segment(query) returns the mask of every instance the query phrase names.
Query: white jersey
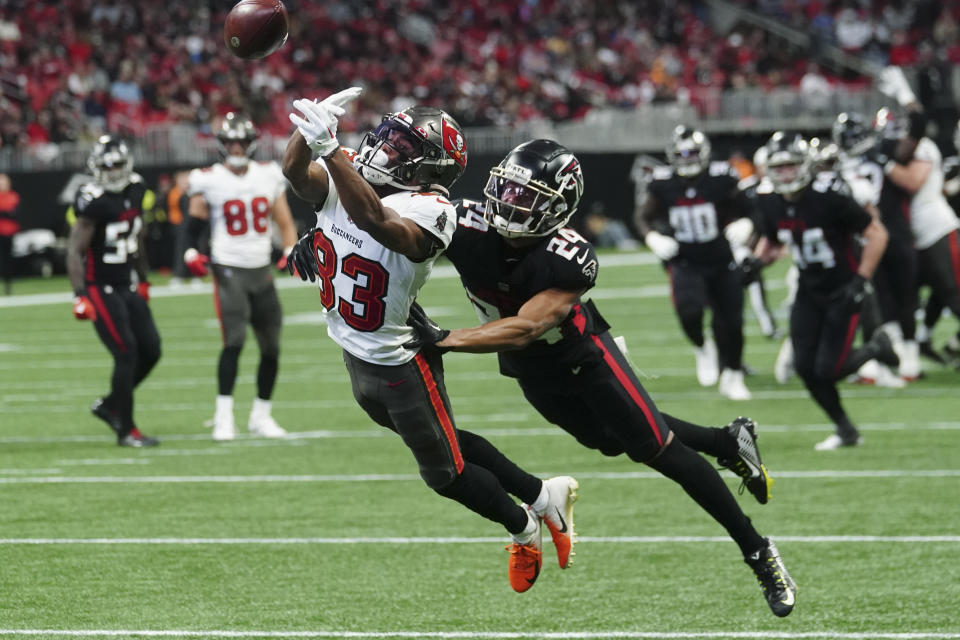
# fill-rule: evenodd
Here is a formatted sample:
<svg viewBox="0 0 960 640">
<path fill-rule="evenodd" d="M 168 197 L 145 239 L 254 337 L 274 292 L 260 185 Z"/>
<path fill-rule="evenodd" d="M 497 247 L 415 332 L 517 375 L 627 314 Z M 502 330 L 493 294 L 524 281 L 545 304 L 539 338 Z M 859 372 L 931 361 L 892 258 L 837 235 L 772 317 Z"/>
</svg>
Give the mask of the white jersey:
<svg viewBox="0 0 960 640">
<path fill-rule="evenodd" d="M 850 186 L 852 195 L 855 201 L 863 207 L 869 204 L 875 206 L 879 204 L 884 177 L 881 167 L 874 163 L 865 161 L 861 158 L 843 158 L 840 163 L 839 174 Z"/>
<path fill-rule="evenodd" d="M 383 365 L 402 365 L 417 354 L 401 346 L 413 337 L 413 330 L 406 324 L 410 307 L 431 272 L 436 256 L 417 263 L 401 254 L 386 248 L 355 225 L 341 204 L 331 178 L 329 195 L 318 213 L 317 224 L 325 238 L 317 248 L 323 274 L 318 278 L 322 305 L 325 312 L 329 336 L 351 355 L 367 362 Z M 401 216 L 413 220 L 446 248 L 452 239 L 456 224 L 456 211 L 448 199 L 435 192 L 404 192 L 384 196 L 382 202 Z"/>
<path fill-rule="evenodd" d="M 932 168 L 928 177 L 919 190 L 914 194 L 910 208 L 910 220 L 914 238 L 915 247 L 919 250 L 927 249 L 944 236 L 960 226 L 957 216 L 946 200 L 942 192 L 944 178 L 941 153 L 934 142 L 928 138 L 921 138 L 914 155 L 915 159 L 931 163 Z"/>
<path fill-rule="evenodd" d="M 215 164 L 208 168 L 192 170 L 189 176 L 188 195 L 202 194 L 209 208 L 211 236 L 211 260 L 216 264 L 244 268 L 258 268 L 271 264 L 272 210 L 275 199 L 285 192 L 287 184 L 278 163 L 250 161 L 244 174 L 236 174 L 221 163 Z"/>
</svg>

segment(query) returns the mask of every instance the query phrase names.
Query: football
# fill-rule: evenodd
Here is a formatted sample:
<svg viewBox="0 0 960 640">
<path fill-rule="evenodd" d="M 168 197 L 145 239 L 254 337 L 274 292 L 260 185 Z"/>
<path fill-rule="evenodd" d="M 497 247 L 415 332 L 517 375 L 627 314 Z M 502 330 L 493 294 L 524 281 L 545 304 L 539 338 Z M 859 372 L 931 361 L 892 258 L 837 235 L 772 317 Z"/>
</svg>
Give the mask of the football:
<svg viewBox="0 0 960 640">
<path fill-rule="evenodd" d="M 224 42 L 230 52 L 243 59 L 258 59 L 266 57 L 281 47 L 286 41 L 288 34 L 288 15 L 285 5 L 279 0 L 242 0 L 231 9 L 224 23 Z"/>
</svg>

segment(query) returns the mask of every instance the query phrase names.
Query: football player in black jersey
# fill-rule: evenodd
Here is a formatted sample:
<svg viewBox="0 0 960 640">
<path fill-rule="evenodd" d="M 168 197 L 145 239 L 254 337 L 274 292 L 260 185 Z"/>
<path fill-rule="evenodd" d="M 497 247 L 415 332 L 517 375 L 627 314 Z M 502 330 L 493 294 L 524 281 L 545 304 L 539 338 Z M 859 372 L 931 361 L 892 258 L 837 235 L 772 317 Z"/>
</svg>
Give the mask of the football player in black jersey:
<svg viewBox="0 0 960 640">
<path fill-rule="evenodd" d="M 126 144 L 111 136 L 101 136 L 87 161 L 95 180 L 81 187 L 74 205 L 76 220 L 70 233 L 67 263 L 69 278 L 74 291 L 73 311 L 76 318 L 93 321 L 97 334 L 114 359 L 110 394 L 93 402 L 91 410 L 95 416 L 105 421 L 115 433 L 119 445 L 133 447 L 155 446 L 159 441 L 140 432 L 133 419 L 133 391 L 150 372 L 160 357 L 160 339 L 148 305 L 149 296 L 148 269 L 142 243 L 143 226 L 141 205 L 145 189 L 142 179 L 132 172 L 133 161 Z"/>
<path fill-rule="evenodd" d="M 718 463 L 736 473 L 759 502 L 768 502 L 771 481 L 755 444 L 755 423 L 740 417 L 724 428 L 706 428 L 660 413 L 638 379 L 592 301 L 582 301 L 580 297 L 596 283 L 598 258 L 591 244 L 565 224 L 577 208 L 584 187 L 579 160 L 564 147 L 550 140 L 533 140 L 517 147 L 492 171 L 484 192 L 486 203 L 465 200 L 458 202 L 458 226 L 447 252 L 484 324 L 478 327 L 449 331 L 441 329 L 415 307 L 410 320 L 422 342 L 443 351 L 498 352 L 501 374 L 516 378 L 526 399 L 548 420 L 574 436 L 581 444 L 609 456 L 624 454 L 672 479 L 729 532 L 760 581 L 769 606 L 778 617 L 788 615 L 794 606 L 795 587 L 773 542 L 759 535 L 714 467 L 696 451 L 718 457 Z"/>
<path fill-rule="evenodd" d="M 751 219 L 752 203 L 738 187 L 739 175 L 726 163 L 710 163 L 710 142 L 702 132 L 681 125 L 674 130 L 672 144 L 666 151 L 671 168 L 656 169 L 649 185 L 649 196 L 639 214 L 637 225 L 648 246 L 664 263 L 670 278 L 675 307 L 685 334 L 695 347 L 698 381 L 703 386 L 711 386 L 719 381 L 719 392 L 732 400 L 747 400 L 752 396 L 745 385 L 742 361 L 743 343 L 743 280 L 733 256 L 731 245 L 745 246 L 754 228 Z M 704 337 L 703 312 L 708 306 L 712 312 L 713 341 Z"/>
<path fill-rule="evenodd" d="M 836 381 L 855 371 L 868 360 L 874 358 L 893 367 L 899 362 L 886 333 L 877 331 L 870 342 L 858 349 L 853 349 L 863 303 L 872 290 L 870 280 L 886 246 L 887 232 L 881 223 L 854 201 L 847 183 L 831 171 L 813 176 L 808 144 L 800 135 L 776 132 L 767 144 L 767 172 L 771 185 L 757 191 L 762 236 L 756 252 L 765 263 L 776 259 L 781 245 L 789 245 L 800 274 L 798 291 L 792 308 L 790 326 L 796 370 L 814 398 L 836 425 L 836 433 L 817 445 L 818 451 L 860 444 L 861 436 L 841 406 Z M 861 255 L 857 256 L 858 234 L 866 240 Z"/>
</svg>

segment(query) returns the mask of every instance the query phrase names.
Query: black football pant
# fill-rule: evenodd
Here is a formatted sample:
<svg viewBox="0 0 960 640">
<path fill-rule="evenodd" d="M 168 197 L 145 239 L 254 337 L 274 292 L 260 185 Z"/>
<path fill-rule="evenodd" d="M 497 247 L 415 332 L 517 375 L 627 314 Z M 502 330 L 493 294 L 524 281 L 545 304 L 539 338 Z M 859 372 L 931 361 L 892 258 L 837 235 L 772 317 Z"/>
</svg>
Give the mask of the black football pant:
<svg viewBox="0 0 960 640">
<path fill-rule="evenodd" d="M 703 319 L 705 309 L 709 307 L 712 312 L 711 324 L 717 348 L 720 368 L 742 369 L 743 335 L 743 314 L 744 294 L 742 280 L 733 263 L 717 265 L 695 265 L 682 261 L 673 261 L 667 267 L 671 283 L 673 302 L 684 332 L 690 341 L 697 347 L 702 347 L 704 342 Z"/>
<path fill-rule="evenodd" d="M 0 235 L 0 279 L 4 281 L 5 293 L 11 293 L 13 273 L 13 235 Z"/>
<path fill-rule="evenodd" d="M 149 373 L 160 358 L 161 352 L 160 338 L 150 310 L 145 300 L 127 286 L 114 287 L 109 285 L 89 284 L 87 288 L 88 295 L 96 310 L 97 318 L 94 325 L 100 339 L 110 352 L 114 361 L 110 392 L 104 399 L 107 407 L 119 417 L 121 427 L 126 434 L 136 426 L 133 418 L 134 404 L 133 391 Z"/>
<path fill-rule="evenodd" d="M 900 326 L 905 340 L 914 340 L 916 331 L 915 311 L 919 305 L 918 259 L 917 252 L 914 248 L 912 236 L 907 237 L 891 234 L 885 251 L 872 280 L 876 291 L 881 313 L 882 323 L 895 322 Z"/>
<path fill-rule="evenodd" d="M 595 352 L 575 367 L 558 365 L 549 368 L 549 375 L 518 379 L 519 384 L 526 398 L 544 418 L 574 436 L 580 444 L 609 456 L 625 454 L 632 460 L 644 463 L 676 482 L 706 511 L 726 529 L 745 554 L 751 553 L 765 544 L 718 473 L 706 459 L 696 453 L 694 448 L 726 455 L 733 453 L 728 447 L 724 452 L 719 430 L 695 426 L 660 413 L 608 332 L 589 336 Z M 672 427 L 677 431 L 670 440 Z M 689 432 L 690 447 L 685 441 Z"/>
<path fill-rule="evenodd" d="M 481 436 L 456 428 L 445 384 L 441 357 L 437 351 L 428 348 L 403 365 L 392 366 L 369 363 L 343 351 L 343 358 L 350 375 L 354 397 L 372 420 L 398 434 L 413 454 L 424 482 L 441 496 L 457 501 L 478 514 L 503 525 L 513 535 L 524 530 L 528 521 L 527 512 L 507 494 L 512 494 L 529 504 L 535 501 L 542 487 L 542 481 L 521 469 Z"/>
<path fill-rule="evenodd" d="M 853 345 L 860 320 L 860 312 L 852 312 L 843 306 L 815 296 L 801 286 L 791 312 L 791 338 L 795 356 L 795 368 L 814 399 L 838 427 L 840 437 L 850 438 L 856 435 L 841 404 L 836 382 L 857 370 L 875 354 L 868 348 L 853 349 Z"/>
<path fill-rule="evenodd" d="M 920 282 L 931 287 L 931 298 L 926 311 L 927 319 L 925 324 L 932 328 L 944 307 L 949 308 L 956 318 L 960 318 L 960 233 L 954 230 L 926 249 L 918 252 L 920 268 Z"/>
</svg>

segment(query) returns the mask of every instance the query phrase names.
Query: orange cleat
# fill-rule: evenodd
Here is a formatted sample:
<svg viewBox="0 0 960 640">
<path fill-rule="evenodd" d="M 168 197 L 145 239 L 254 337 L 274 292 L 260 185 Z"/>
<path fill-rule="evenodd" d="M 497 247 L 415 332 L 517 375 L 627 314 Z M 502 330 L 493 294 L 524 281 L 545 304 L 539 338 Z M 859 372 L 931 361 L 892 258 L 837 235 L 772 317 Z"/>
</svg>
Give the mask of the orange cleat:
<svg viewBox="0 0 960 640">
<path fill-rule="evenodd" d="M 544 481 L 549 495 L 549 502 L 542 516 L 551 536 L 556 550 L 559 565 L 563 570 L 573 563 L 574 549 L 576 542 L 576 535 L 574 531 L 573 504 L 577 498 L 578 481 L 568 476 L 558 476 Z"/>
<path fill-rule="evenodd" d="M 509 551 L 508 570 L 508 576 L 511 587 L 517 592 L 525 592 L 534 584 L 540 572 L 542 564 L 542 532 L 540 519 L 533 512 L 528 510 L 530 517 L 536 524 L 536 530 L 529 539 L 521 543 L 514 535 L 514 542 L 505 548 Z"/>
</svg>

